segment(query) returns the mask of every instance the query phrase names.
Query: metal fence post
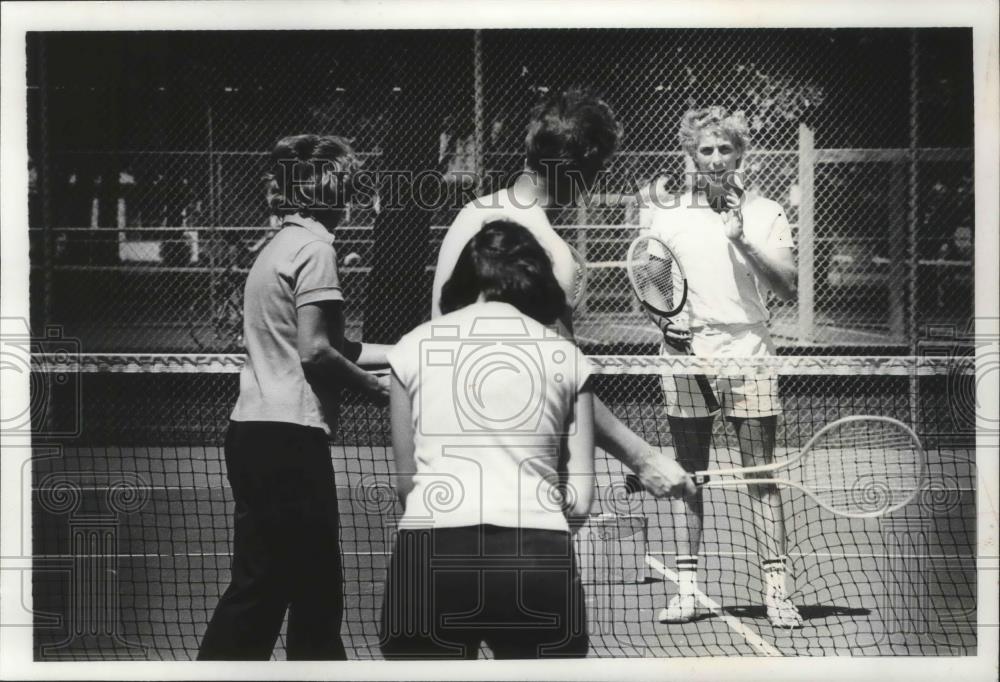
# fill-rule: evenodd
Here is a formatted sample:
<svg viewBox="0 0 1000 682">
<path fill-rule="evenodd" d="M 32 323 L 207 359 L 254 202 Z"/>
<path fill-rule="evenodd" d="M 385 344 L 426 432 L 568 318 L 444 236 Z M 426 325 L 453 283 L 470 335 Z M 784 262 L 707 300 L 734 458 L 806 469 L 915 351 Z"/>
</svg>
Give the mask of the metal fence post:
<svg viewBox="0 0 1000 682">
<path fill-rule="evenodd" d="M 214 115 L 211 99 L 211 94 L 208 94 L 209 99 L 206 106 L 207 148 L 209 179 L 209 218 L 211 223 L 209 239 L 206 248 L 210 272 L 209 277 L 209 324 L 215 324 L 211 318 L 221 305 L 219 293 L 219 273 L 215 257 L 218 246 L 218 223 L 216 173 L 216 165 L 214 145 Z M 197 229 L 202 226 L 196 226 L 196 239 L 201 237 L 200 233 Z"/>
<path fill-rule="evenodd" d="M 46 50 L 46 37 L 44 33 L 36 33 L 39 82 L 38 96 L 39 114 L 39 158 L 37 162 L 37 170 L 40 215 L 29 216 L 29 227 L 39 227 L 31 224 L 33 218 L 40 221 L 43 233 L 42 260 L 42 318 L 40 326 L 36 320 L 32 327 L 35 332 L 44 335 L 43 328 L 52 322 L 53 289 L 54 283 L 54 225 L 52 205 L 52 177 L 53 169 L 50 156 L 48 85 Z"/>
<path fill-rule="evenodd" d="M 906 280 L 905 270 L 908 250 L 907 243 L 906 217 L 903 210 L 906 191 L 906 170 L 900 160 L 889 161 L 889 246 L 890 269 L 888 286 L 890 335 L 893 342 L 906 343 L 907 311 L 907 298 L 905 288 L 899 285 Z"/>
<path fill-rule="evenodd" d="M 54 229 L 54 216 L 52 208 L 52 185 L 51 176 L 53 172 L 49 134 L 48 73 L 47 69 L 46 36 L 41 32 L 37 36 L 37 50 L 39 81 L 39 158 L 36 167 L 39 197 L 39 215 L 31 216 L 30 197 L 28 218 L 29 238 L 33 220 L 40 221 L 42 230 L 42 323 L 32 319 L 32 307 L 29 302 L 29 327 L 32 333 L 45 339 L 48 326 L 54 323 L 52 311 L 53 303 L 55 244 Z M 44 409 L 43 420 L 36 428 L 47 434 L 53 430 L 52 409 Z M 47 373 L 44 378 L 45 386 L 40 388 L 46 400 L 52 396 L 55 388 L 53 375 Z M 29 263 L 29 293 L 31 271 Z M 39 390 L 33 384 L 32 392 Z M 31 399 L 35 400 L 36 396 L 32 394 Z"/>
<path fill-rule="evenodd" d="M 908 243 L 909 266 L 907 279 L 909 294 L 907 322 L 911 354 L 918 355 L 920 348 L 917 314 L 918 247 L 917 235 L 919 218 L 918 203 L 918 134 L 919 68 L 918 35 L 917 29 L 911 29 L 909 42 L 910 60 L 910 91 L 909 114 L 910 123 L 909 150 Z M 917 378 L 913 375 L 910 379 L 910 423 L 915 425 L 920 423 L 919 387 Z"/>
<path fill-rule="evenodd" d="M 815 290 L 814 273 L 815 259 L 814 210 L 814 180 L 816 157 L 813 131 L 805 123 L 800 123 L 798 156 L 800 199 L 798 223 L 798 262 L 799 266 L 798 281 L 798 327 L 800 343 L 812 343 L 815 339 Z"/>
<path fill-rule="evenodd" d="M 484 131 L 483 53 L 482 38 L 482 31 L 478 29 L 474 31 L 473 52 L 474 88 L 474 161 L 477 183 L 481 185 L 485 176 L 484 155 L 485 136 Z"/>
<path fill-rule="evenodd" d="M 909 148 L 908 245 L 909 265 L 907 282 L 909 291 L 909 300 L 907 330 L 911 337 L 910 341 L 915 352 L 918 339 L 917 314 L 918 243 L 917 238 L 919 216 L 918 205 L 919 196 L 918 189 L 918 140 L 919 62 L 917 29 L 911 29 L 909 46 L 910 54 Z"/>
</svg>

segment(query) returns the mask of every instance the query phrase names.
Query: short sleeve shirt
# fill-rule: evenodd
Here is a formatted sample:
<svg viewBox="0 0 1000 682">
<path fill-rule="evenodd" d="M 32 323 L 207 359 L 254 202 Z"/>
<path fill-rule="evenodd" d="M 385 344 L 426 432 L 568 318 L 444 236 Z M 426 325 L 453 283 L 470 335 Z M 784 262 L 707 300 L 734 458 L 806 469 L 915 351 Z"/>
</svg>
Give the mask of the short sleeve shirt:
<svg viewBox="0 0 1000 682">
<path fill-rule="evenodd" d="M 688 301 L 682 314 L 691 327 L 727 324 L 757 324 L 768 321 L 767 286 L 757 275 L 744 256 L 726 236 L 721 215 L 710 209 L 704 201 L 696 202 L 690 193 L 686 193 L 675 203 L 654 208 L 650 216 L 650 231 L 668 245 L 680 262 L 688 282 Z M 747 192 L 742 210 L 745 238 L 754 245 L 767 248 L 794 247 L 789 223 L 781 206 L 752 192 Z"/>
<path fill-rule="evenodd" d="M 409 395 L 414 429 L 416 472 L 414 487 L 408 496 L 402 525 L 409 527 L 457 527 L 483 524 L 568 531 L 554 480 L 559 471 L 563 441 L 570 427 L 577 396 L 593 371 L 590 363 L 574 344 L 503 302 L 476 303 L 430 321 L 403 337 L 388 355 L 389 364 Z"/>
<path fill-rule="evenodd" d="M 439 305 L 441 290 L 450 277 L 462 251 L 470 239 L 489 221 L 503 219 L 518 223 L 527 228 L 549 255 L 555 276 L 570 303 L 573 299 L 577 264 L 567 244 L 552 227 L 543 208 L 537 204 L 522 203 L 506 189 L 490 195 L 478 198 L 463 208 L 447 231 L 438 255 L 433 288 L 432 317 L 440 315 Z"/>
<path fill-rule="evenodd" d="M 298 325 L 297 318 L 298 308 L 308 304 L 343 299 L 337 268 L 332 235 L 318 222 L 307 219 L 286 220 L 283 227 L 262 250 L 249 272 L 244 291 L 244 343 L 247 353 L 247 362 L 241 372 L 239 397 L 231 417 L 235 421 L 275 421 L 319 428 L 330 434 L 336 422 L 337 389 L 331 386 L 320 395 L 306 380 L 297 348 Z"/>
</svg>

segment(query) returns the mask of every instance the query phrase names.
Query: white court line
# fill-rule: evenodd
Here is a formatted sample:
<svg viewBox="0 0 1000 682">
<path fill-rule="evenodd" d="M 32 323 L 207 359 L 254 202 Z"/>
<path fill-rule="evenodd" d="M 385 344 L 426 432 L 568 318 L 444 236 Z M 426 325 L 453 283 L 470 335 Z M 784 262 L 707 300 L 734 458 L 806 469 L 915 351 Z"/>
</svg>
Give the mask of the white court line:
<svg viewBox="0 0 1000 682">
<path fill-rule="evenodd" d="M 57 558 L 61 559 L 84 558 L 115 558 L 124 559 L 147 558 L 167 559 L 192 558 L 231 557 L 233 552 L 204 552 L 200 553 L 169 554 L 147 553 L 94 554 L 90 553 L 78 554 L 50 554 L 36 555 L 31 558 L 42 559 Z M 354 556 L 391 556 L 391 552 L 370 552 L 353 551 L 340 553 L 343 555 Z M 2 559 L 25 558 L 23 557 L 0 557 Z"/>
<path fill-rule="evenodd" d="M 780 652 L 751 629 L 743 625 L 740 620 L 724 612 L 718 603 L 696 588 L 696 595 L 700 603 L 729 625 L 732 629 L 743 637 L 753 648 L 767 656 L 778 657 L 783 656 Z M 646 555 L 647 564 L 673 582 L 679 585 L 679 576 L 653 557 Z"/>
<path fill-rule="evenodd" d="M 106 554 L 38 554 L 35 558 L 51 558 L 96 557 L 141 558 L 189 558 L 231 556 L 232 552 L 190 552 L 188 553 L 128 553 Z M 901 555 L 877 554 L 836 554 L 816 553 L 814 554 L 791 554 L 787 555 L 804 557 L 815 556 L 846 558 L 914 558 L 944 560 L 983 560 L 984 556 L 951 554 Z M 341 555 L 356 556 L 390 556 L 392 551 L 342 551 Z M 711 554 L 708 556 L 735 556 L 736 552 L 731 554 Z M 671 580 L 675 580 L 676 575 L 665 568 Z M 647 555 L 648 560 L 656 561 L 656 565 L 663 566 L 660 562 Z M 663 552 L 652 552 L 654 554 L 667 555 Z M 0 559 L 7 559 L 12 557 L 0 557 Z M 704 552 L 699 556 L 707 556 Z"/>
<path fill-rule="evenodd" d="M 807 553 L 797 552 L 787 552 L 785 556 L 799 558 L 819 557 L 832 558 L 942 558 L 953 559 L 976 558 L 976 553 L 964 554 L 896 554 L 874 553 L 846 553 L 812 552 Z M 759 557 L 757 552 L 709 552 L 701 551 L 698 556 L 727 557 Z M 674 552 L 658 551 L 653 551 L 648 553 L 664 556 L 676 556 Z"/>
</svg>

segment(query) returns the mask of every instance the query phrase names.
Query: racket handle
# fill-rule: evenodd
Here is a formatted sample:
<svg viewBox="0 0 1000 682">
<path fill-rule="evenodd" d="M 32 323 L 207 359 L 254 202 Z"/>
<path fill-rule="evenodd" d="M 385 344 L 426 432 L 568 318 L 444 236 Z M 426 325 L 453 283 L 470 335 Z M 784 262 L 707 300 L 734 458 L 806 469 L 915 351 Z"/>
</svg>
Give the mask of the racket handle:
<svg viewBox="0 0 1000 682">
<path fill-rule="evenodd" d="M 706 406 L 710 413 L 714 414 L 721 409 L 707 376 L 703 375 L 696 375 L 695 379 L 703 396 Z"/>
<path fill-rule="evenodd" d="M 630 495 L 639 493 L 645 491 L 645 488 L 636 474 L 631 473 L 626 476 L 624 484 L 626 494 Z M 692 475 L 692 480 L 696 487 L 701 487 L 707 484 L 710 480 L 710 475 L 705 474 L 699 475 Z"/>
<path fill-rule="evenodd" d="M 706 375 L 695 375 L 695 380 L 703 397 L 707 409 L 713 415 L 721 409 L 712 387 Z M 690 340 L 685 345 L 685 352 L 691 356 L 695 355 Z"/>
</svg>

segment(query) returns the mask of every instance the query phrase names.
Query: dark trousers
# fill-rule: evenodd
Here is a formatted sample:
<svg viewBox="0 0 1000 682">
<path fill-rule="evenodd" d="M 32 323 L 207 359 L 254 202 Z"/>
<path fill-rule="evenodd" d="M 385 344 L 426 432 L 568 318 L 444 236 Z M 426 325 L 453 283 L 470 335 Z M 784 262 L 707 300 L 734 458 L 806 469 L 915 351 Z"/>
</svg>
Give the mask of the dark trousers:
<svg viewBox="0 0 1000 682">
<path fill-rule="evenodd" d="M 586 656 L 588 644 L 584 595 L 577 569 L 572 538 L 567 532 L 485 526 L 436 529 L 400 529 L 387 576 L 380 631 L 380 647 L 386 659 L 476 659 L 482 642 L 487 643 L 497 659 L 524 659 Z"/>
<path fill-rule="evenodd" d="M 225 445 L 227 473 L 235 501 L 235 523 L 231 583 L 218 604 L 201 643 L 198 660 L 269 660 L 287 610 L 287 655 L 290 660 L 347 660 L 340 634 L 343 608 L 343 578 L 339 546 L 339 520 L 335 482 L 327 438 L 323 430 L 291 424 L 268 422 L 230 422 Z"/>
</svg>

